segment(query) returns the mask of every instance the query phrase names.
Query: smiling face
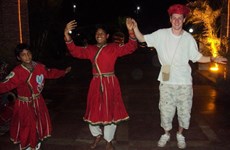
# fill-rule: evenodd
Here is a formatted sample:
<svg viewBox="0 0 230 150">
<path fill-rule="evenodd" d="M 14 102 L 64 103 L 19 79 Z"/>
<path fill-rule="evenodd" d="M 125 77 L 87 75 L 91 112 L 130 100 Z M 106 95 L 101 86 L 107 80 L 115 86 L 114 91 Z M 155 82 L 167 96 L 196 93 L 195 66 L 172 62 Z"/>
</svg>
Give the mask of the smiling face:
<svg viewBox="0 0 230 150">
<path fill-rule="evenodd" d="M 175 31 L 181 31 L 183 26 L 184 21 L 185 23 L 185 18 L 183 14 L 177 14 L 175 13 L 170 16 L 170 21 L 172 25 L 172 30 Z"/>
<path fill-rule="evenodd" d="M 95 38 L 97 42 L 98 47 L 99 46 L 101 46 L 107 43 L 107 40 L 109 36 L 110 35 L 106 33 L 102 28 L 98 28 L 95 35 Z"/>
<path fill-rule="evenodd" d="M 19 56 L 17 56 L 18 60 L 19 60 L 23 63 L 26 64 L 30 64 L 32 61 L 32 54 L 30 50 L 24 49 L 20 52 Z"/>
</svg>

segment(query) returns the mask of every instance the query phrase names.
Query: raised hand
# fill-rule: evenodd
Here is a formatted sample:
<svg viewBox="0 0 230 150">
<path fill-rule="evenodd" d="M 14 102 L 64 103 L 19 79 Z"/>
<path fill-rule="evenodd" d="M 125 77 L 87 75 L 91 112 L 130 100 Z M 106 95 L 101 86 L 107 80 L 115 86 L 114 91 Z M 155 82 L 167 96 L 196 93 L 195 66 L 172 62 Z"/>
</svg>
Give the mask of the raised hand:
<svg viewBox="0 0 230 150">
<path fill-rule="evenodd" d="M 133 30 L 133 25 L 132 18 L 126 18 L 126 25 L 128 30 Z"/>
<path fill-rule="evenodd" d="M 138 27 L 137 22 L 133 19 L 132 18 L 133 28 L 134 29 Z"/>
<path fill-rule="evenodd" d="M 70 21 L 70 22 L 66 24 L 66 26 L 64 30 L 65 40 L 67 41 L 71 41 L 72 39 L 70 35 L 69 34 L 70 31 L 74 30 L 77 26 L 77 22 L 74 20 Z"/>
<path fill-rule="evenodd" d="M 66 25 L 64 32 L 66 34 L 68 34 L 70 30 L 71 31 L 74 30 L 77 26 L 77 22 L 74 20 L 73 20 L 68 23 Z"/>
<path fill-rule="evenodd" d="M 126 24 L 129 34 L 130 37 L 134 39 L 135 38 L 134 29 L 133 31 L 134 27 L 134 24 L 132 20 L 132 18 L 126 18 Z"/>
</svg>

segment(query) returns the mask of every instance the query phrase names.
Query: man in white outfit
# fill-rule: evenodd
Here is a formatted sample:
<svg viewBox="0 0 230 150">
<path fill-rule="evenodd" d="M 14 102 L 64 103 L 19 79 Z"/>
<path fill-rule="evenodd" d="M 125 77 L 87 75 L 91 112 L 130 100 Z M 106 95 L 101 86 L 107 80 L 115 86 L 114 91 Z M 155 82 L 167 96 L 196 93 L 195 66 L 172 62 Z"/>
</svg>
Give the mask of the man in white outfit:
<svg viewBox="0 0 230 150">
<path fill-rule="evenodd" d="M 198 47 L 196 42 L 192 35 L 187 32 L 183 29 L 183 24 L 186 18 L 190 11 L 187 7 L 181 4 L 175 4 L 170 6 L 168 10 L 171 26 L 170 28 L 160 29 L 150 34 L 143 35 L 140 31 L 135 20 L 133 20 L 134 26 L 134 31 L 137 39 L 141 42 L 146 42 L 148 47 L 154 47 L 157 52 L 159 60 L 162 66 L 159 75 L 158 79 L 160 82 L 159 88 L 160 92 L 159 108 L 161 117 L 161 126 L 165 132 L 160 138 L 158 142 L 158 147 L 164 147 L 170 139 L 170 134 L 169 132 L 172 128 L 172 121 L 174 117 L 176 112 L 177 112 L 179 126 L 177 134 L 176 133 L 178 147 L 182 149 L 186 148 L 185 138 L 182 134 L 183 130 L 189 128 L 191 113 L 193 93 L 192 83 L 191 68 L 188 61 L 204 63 L 213 62 L 225 64 L 227 59 L 220 56 L 216 57 L 208 56 L 204 56 L 198 51 Z"/>
</svg>

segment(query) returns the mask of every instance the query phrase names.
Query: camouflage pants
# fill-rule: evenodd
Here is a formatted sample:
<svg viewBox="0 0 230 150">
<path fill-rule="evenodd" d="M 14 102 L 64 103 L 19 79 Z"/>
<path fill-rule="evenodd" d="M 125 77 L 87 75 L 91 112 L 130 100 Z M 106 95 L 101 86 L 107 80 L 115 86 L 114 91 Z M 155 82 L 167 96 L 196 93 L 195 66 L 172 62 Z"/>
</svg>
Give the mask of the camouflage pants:
<svg viewBox="0 0 230 150">
<path fill-rule="evenodd" d="M 177 111 L 178 120 L 179 126 L 185 129 L 188 129 L 189 127 L 191 115 L 192 102 L 193 92 L 192 85 L 174 85 L 164 84 L 160 84 L 159 86 L 160 94 L 160 98 L 159 105 L 161 120 L 161 126 L 164 130 L 168 131 L 172 129 L 172 122 L 176 112 Z"/>
</svg>

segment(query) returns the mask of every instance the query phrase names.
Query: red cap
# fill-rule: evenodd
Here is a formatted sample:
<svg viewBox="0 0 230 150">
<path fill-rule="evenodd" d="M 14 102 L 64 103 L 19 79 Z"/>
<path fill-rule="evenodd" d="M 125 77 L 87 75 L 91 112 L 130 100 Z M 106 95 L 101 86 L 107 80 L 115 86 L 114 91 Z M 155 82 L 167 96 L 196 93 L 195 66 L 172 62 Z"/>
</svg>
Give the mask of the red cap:
<svg viewBox="0 0 230 150">
<path fill-rule="evenodd" d="M 180 4 L 175 4 L 171 6 L 170 6 L 168 10 L 168 14 L 171 15 L 174 13 L 178 14 L 182 14 L 186 16 L 189 14 L 190 10 L 187 6 Z"/>
</svg>

